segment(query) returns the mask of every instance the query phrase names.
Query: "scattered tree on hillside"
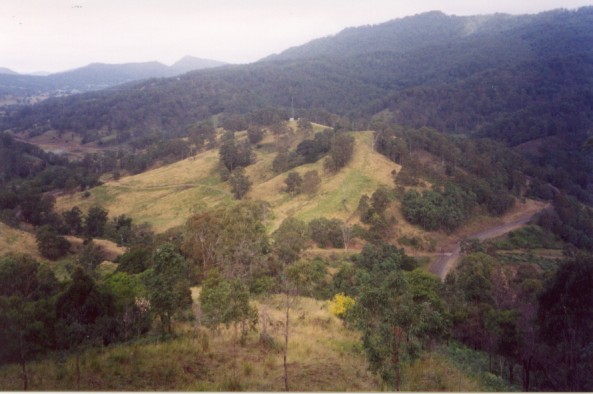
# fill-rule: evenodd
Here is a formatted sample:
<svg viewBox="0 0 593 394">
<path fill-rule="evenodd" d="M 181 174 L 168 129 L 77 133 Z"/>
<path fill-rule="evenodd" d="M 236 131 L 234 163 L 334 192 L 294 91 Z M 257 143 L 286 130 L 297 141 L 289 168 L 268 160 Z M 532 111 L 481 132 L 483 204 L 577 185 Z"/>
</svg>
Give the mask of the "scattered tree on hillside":
<svg viewBox="0 0 593 394">
<path fill-rule="evenodd" d="M 312 170 L 306 172 L 303 177 L 302 190 L 310 196 L 317 192 L 321 183 L 321 179 L 318 174 L 317 170 Z"/>
<path fill-rule="evenodd" d="M 240 141 L 239 142 L 235 141 L 234 136 L 223 141 L 220 147 L 219 152 L 220 160 L 224 165 L 228 171 L 232 172 L 239 167 L 246 167 L 253 163 L 254 157 L 250 143 L 246 140 Z"/>
<path fill-rule="evenodd" d="M 215 328 L 222 324 L 228 327 L 233 325 L 233 356 L 235 361 L 233 369 L 236 375 L 237 346 L 239 325 L 247 323 L 250 329 L 255 329 L 258 319 L 257 310 L 249 304 L 250 296 L 247 286 L 243 282 L 238 279 L 226 280 L 219 274 L 217 270 L 212 270 L 208 272 L 201 290 L 199 299 L 202 312 L 204 325 L 211 328 Z"/>
<path fill-rule="evenodd" d="M 51 226 L 46 225 L 39 227 L 36 231 L 36 241 L 38 249 L 41 255 L 51 260 L 55 260 L 65 255 L 69 251 L 70 243 L 63 237 L 58 235 L 56 230 Z"/>
<path fill-rule="evenodd" d="M 335 136 L 332 140 L 329 156 L 323 164 L 327 171 L 336 172 L 345 166 L 350 160 L 352 156 L 354 148 L 354 143 L 355 141 L 353 137 L 347 134 L 342 133 Z"/>
<path fill-rule="evenodd" d="M 254 126 L 250 126 L 247 131 L 247 135 L 249 140 L 251 144 L 257 144 L 262 141 L 265 135 L 265 131 L 262 129 L 258 127 Z"/>
<path fill-rule="evenodd" d="M 65 211 L 62 215 L 64 222 L 66 231 L 65 232 L 66 234 L 75 235 L 81 235 L 83 231 L 83 215 L 81 210 L 76 206 L 67 211 Z"/>
<path fill-rule="evenodd" d="M 286 186 L 286 192 L 295 195 L 300 193 L 302 189 L 303 181 L 303 179 L 298 172 L 290 172 L 284 182 L 285 182 Z"/>
<path fill-rule="evenodd" d="M 230 182 L 232 192 L 234 197 L 239 200 L 243 198 L 247 193 L 250 189 L 252 184 L 248 177 L 245 173 L 245 170 L 241 167 L 237 167 L 231 174 L 229 178 L 229 184 Z"/>
<path fill-rule="evenodd" d="M 0 344 L 0 364 L 10 362 L 16 362 L 20 364 L 24 391 L 28 389 L 29 378 L 27 366 L 27 362 L 35 356 L 49 350 L 52 346 L 53 320 L 51 312 L 52 307 L 48 299 L 58 291 L 58 282 L 53 273 L 49 268 L 41 266 L 38 262 L 27 256 L 10 256 L 0 259 Z"/>
<path fill-rule="evenodd" d="M 113 318 L 114 312 L 114 304 L 111 295 L 101 290 L 93 280 L 81 267 L 77 267 L 72 274 L 72 280 L 68 287 L 60 294 L 56 302 L 56 314 L 58 321 L 56 331 L 59 335 L 59 342 L 62 347 L 74 350 L 76 358 L 76 388 L 80 391 L 80 358 L 83 347 L 94 343 L 107 344 L 116 328 L 116 324 Z"/>
<path fill-rule="evenodd" d="M 84 233 L 87 238 L 101 237 L 103 235 L 105 227 L 108 217 L 108 212 L 103 208 L 97 205 L 95 205 L 89 209 L 85 219 Z"/>
<path fill-rule="evenodd" d="M 185 259 L 177 252 L 172 244 L 167 243 L 157 248 L 153 255 L 153 266 L 148 272 L 146 279 L 146 287 L 151 308 L 160 317 L 163 332 L 173 333 L 172 324 L 173 317 L 176 312 L 191 304 L 190 282 L 191 278 L 191 270 Z"/>
<path fill-rule="evenodd" d="M 291 278 L 289 269 L 291 265 L 295 263 L 306 246 L 306 242 L 309 238 L 307 225 L 300 220 L 289 217 L 282 222 L 280 226 L 272 235 L 274 242 L 274 253 L 283 266 L 282 277 L 283 287 L 285 295 L 285 323 L 284 340 L 285 338 L 283 359 L 285 391 L 289 391 L 288 374 L 288 365 L 287 360 L 289 340 L 289 326 L 290 310 L 296 298 L 298 287 Z"/>
</svg>

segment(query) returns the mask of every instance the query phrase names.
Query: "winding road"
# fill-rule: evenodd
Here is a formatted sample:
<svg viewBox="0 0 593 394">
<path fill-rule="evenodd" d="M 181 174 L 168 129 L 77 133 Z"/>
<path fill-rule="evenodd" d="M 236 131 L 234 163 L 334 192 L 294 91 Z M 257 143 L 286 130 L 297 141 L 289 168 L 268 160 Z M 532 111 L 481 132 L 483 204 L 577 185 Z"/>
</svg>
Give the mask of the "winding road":
<svg viewBox="0 0 593 394">
<path fill-rule="evenodd" d="M 511 222 L 492 227 L 486 230 L 465 237 L 465 239 L 476 239 L 482 241 L 500 236 L 524 226 L 531 221 L 533 217 L 544 210 L 549 209 L 549 204 L 535 212 L 531 212 L 521 215 Z M 448 273 L 455 267 L 459 260 L 461 249 L 460 242 L 450 245 L 446 248 L 447 252 L 442 253 L 437 260 L 430 264 L 429 271 L 437 276 L 444 281 Z"/>
</svg>

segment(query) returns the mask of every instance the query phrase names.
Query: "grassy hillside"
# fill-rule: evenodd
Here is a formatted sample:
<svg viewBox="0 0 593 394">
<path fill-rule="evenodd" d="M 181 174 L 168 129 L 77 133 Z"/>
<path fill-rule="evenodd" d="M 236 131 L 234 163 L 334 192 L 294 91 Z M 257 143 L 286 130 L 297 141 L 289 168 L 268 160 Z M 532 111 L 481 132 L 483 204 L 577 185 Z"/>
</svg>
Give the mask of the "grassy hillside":
<svg viewBox="0 0 593 394">
<path fill-rule="evenodd" d="M 192 323 L 181 323 L 176 328 L 178 338 L 162 342 L 156 337 L 148 338 L 141 342 L 91 350 L 82 355 L 81 378 L 81 389 L 97 391 L 109 390 L 206 391 L 229 391 L 238 389 L 248 391 L 281 391 L 283 387 L 282 343 L 283 327 L 283 304 L 280 298 L 272 297 L 264 303 L 256 303 L 261 316 L 266 313 L 269 323 L 268 332 L 274 339 L 272 346 L 261 343 L 258 334 L 250 334 L 244 344 L 237 346 L 237 363 L 234 362 L 231 330 L 222 329 L 216 332 L 196 328 Z M 291 339 L 289 345 L 289 383 L 292 391 L 374 391 L 379 389 L 378 380 L 367 371 L 365 357 L 361 350 L 357 334 L 345 328 L 341 321 L 330 314 L 324 302 L 301 297 L 297 302 L 291 318 Z M 30 364 L 29 369 L 32 377 L 30 390 L 71 390 L 76 388 L 74 356 L 59 360 L 47 360 Z M 20 370 L 14 365 L 0 368 L 0 386 L 5 390 L 21 390 Z M 194 301 L 199 293 L 194 290 Z"/>
<path fill-rule="evenodd" d="M 91 190 L 91 196 L 85 199 L 82 193 L 60 197 L 57 202 L 57 210 L 65 210 L 77 205 L 84 211 L 94 204 L 99 204 L 109 210 L 111 216 L 123 214 L 131 216 L 136 223 L 149 222 L 158 233 L 182 224 L 193 212 L 218 205 L 231 203 L 232 199 L 228 183 L 221 182 L 217 172 L 218 150 L 210 150 L 193 157 L 137 175 L 122 178 L 117 181 L 111 181 Z M 306 221 L 321 216 L 348 220 L 356 209 L 360 196 L 365 193 L 369 195 L 381 184 L 388 186 L 392 185 L 391 171 L 399 170 L 399 166 L 371 149 L 372 131 L 352 133 L 356 140 L 353 157 L 350 163 L 335 175 L 323 173 L 322 160 L 293 169 L 301 174 L 315 168 L 322 177 L 322 185 L 316 196 L 299 195 L 295 197 L 283 192 L 285 174 L 275 175 L 272 171 L 272 162 L 276 154 L 267 148 L 271 135 L 256 152 L 256 163 L 247 168 L 247 173 L 254 185 L 246 198 L 268 201 L 274 213 L 271 225 L 274 229 L 285 217 L 293 215 Z M 293 146 L 301 142 L 302 136 L 295 136 Z"/>
<path fill-rule="evenodd" d="M 0 222 L 0 257 L 10 253 L 26 253 L 37 259 L 41 259 L 38 252 L 35 237 L 33 234 L 12 228 Z"/>
<path fill-rule="evenodd" d="M 237 346 L 237 360 L 234 362 L 231 330 L 223 328 L 216 332 L 197 327 L 190 322 L 176 325 L 177 338 L 165 341 L 150 337 L 135 343 L 88 350 L 81 356 L 81 390 L 102 391 L 108 390 L 131 391 L 139 390 L 174 391 L 279 391 L 283 390 L 283 301 L 281 297 L 272 297 L 255 303 L 260 313 L 259 331 L 264 314 L 268 323 L 267 329 L 273 340 L 273 344 L 260 342 L 259 334 L 249 334 L 244 344 Z M 377 391 L 381 389 L 379 380 L 367 370 L 367 364 L 357 333 L 345 327 L 343 323 L 329 312 L 325 302 L 302 297 L 297 299 L 290 321 L 291 333 L 288 356 L 290 390 L 295 391 Z M 476 391 L 483 388 L 476 379 L 467 375 L 444 358 L 434 354 L 415 363 L 405 370 L 405 389 L 428 391 Z M 56 356 L 52 358 L 29 364 L 30 390 L 72 390 L 76 388 L 75 360 L 73 356 Z M 4 390 L 21 390 L 19 365 L 9 365 L 0 368 L 0 386 Z M 193 290 L 193 299 L 197 302 L 198 290 Z"/>
</svg>

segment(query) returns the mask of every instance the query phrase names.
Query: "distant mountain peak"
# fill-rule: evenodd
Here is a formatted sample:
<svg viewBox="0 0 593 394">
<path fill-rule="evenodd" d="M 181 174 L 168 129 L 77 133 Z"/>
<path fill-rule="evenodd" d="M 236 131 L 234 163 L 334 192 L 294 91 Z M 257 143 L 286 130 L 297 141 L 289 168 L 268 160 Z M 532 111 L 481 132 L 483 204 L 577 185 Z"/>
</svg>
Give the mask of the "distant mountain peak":
<svg viewBox="0 0 593 394">
<path fill-rule="evenodd" d="M 187 54 L 169 67 L 177 73 L 183 73 L 199 69 L 210 68 L 226 65 L 227 63 L 222 62 L 214 60 L 195 57 Z"/>
<path fill-rule="evenodd" d="M 19 75 L 20 74 L 10 69 L 4 67 L 0 67 L 0 74 L 17 75 Z"/>
</svg>

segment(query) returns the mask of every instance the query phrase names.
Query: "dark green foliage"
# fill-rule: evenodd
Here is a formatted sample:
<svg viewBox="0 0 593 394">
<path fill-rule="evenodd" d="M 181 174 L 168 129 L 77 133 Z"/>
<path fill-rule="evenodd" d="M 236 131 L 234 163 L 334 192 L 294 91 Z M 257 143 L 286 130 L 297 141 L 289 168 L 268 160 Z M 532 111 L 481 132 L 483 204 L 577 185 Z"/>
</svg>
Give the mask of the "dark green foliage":
<svg viewBox="0 0 593 394">
<path fill-rule="evenodd" d="M 360 220 L 364 223 L 369 223 L 370 217 L 371 217 L 373 212 L 372 212 L 368 195 L 364 194 L 363 194 L 359 200 L 357 211 L 358 211 L 360 216 Z"/>
<path fill-rule="evenodd" d="M 293 151 L 288 151 L 282 150 L 277 154 L 272 163 L 272 168 L 276 173 L 280 173 L 285 172 L 291 169 L 301 165 L 304 163 L 303 159 L 297 152 Z"/>
<path fill-rule="evenodd" d="M 65 228 L 65 233 L 73 235 L 81 235 L 83 231 L 83 216 L 82 212 L 79 208 L 75 206 L 68 211 L 66 211 L 62 214 L 64 222 Z"/>
<path fill-rule="evenodd" d="M 400 267 L 406 265 L 404 252 L 389 251 L 390 247 L 383 247 L 384 254 L 375 248 L 369 249 L 365 248 L 357 260 L 358 265 L 367 271 L 367 275 L 361 276 L 362 281 L 353 314 L 357 328 L 362 332 L 362 342 L 371 370 L 379 375 L 386 384 L 398 391 L 401 383 L 401 364 L 416 357 L 421 347 L 428 346 L 434 341 L 447 335 L 449 324 L 438 295 L 440 284 L 438 280 L 418 271 L 404 274 Z"/>
<path fill-rule="evenodd" d="M 248 322 L 250 327 L 254 327 L 257 322 L 257 310 L 249 304 L 250 296 L 248 289 L 241 281 L 236 279 L 230 280 L 226 280 L 216 271 L 209 271 L 202 287 L 200 294 L 200 304 L 203 315 L 203 319 L 204 325 L 211 328 L 215 328 L 220 325 L 231 326 L 244 322 Z"/>
<path fill-rule="evenodd" d="M 229 184 L 230 182 L 232 192 L 234 197 L 239 200 L 243 198 L 250 189 L 252 184 L 247 175 L 245 175 L 245 170 L 241 167 L 237 167 L 231 174 L 229 178 Z"/>
<path fill-rule="evenodd" d="M 390 271 L 392 269 L 400 269 L 408 271 L 414 270 L 417 266 L 416 262 L 412 257 L 408 256 L 404 253 L 403 249 L 399 249 L 392 245 L 384 243 L 381 243 L 377 245 L 365 245 L 365 246 L 360 254 L 353 257 L 356 266 L 364 269 L 368 271 L 380 271 L 385 273 Z"/>
<path fill-rule="evenodd" d="M 372 209 L 376 213 L 382 216 L 390 201 L 389 192 L 385 187 L 380 187 L 371 195 Z"/>
<path fill-rule="evenodd" d="M 284 264 L 291 264 L 298 260 L 301 252 L 306 247 L 309 236 L 309 228 L 305 223 L 298 219 L 289 216 L 288 218 L 284 219 L 277 230 L 271 235 L 274 240 L 273 247 L 277 257 Z"/>
<path fill-rule="evenodd" d="M 246 167 L 252 163 L 254 159 L 250 143 L 244 140 L 238 142 L 233 138 L 226 139 L 221 145 L 219 152 L 220 160 L 229 171 L 232 172 L 239 167 Z"/>
<path fill-rule="evenodd" d="M 410 191 L 405 194 L 402 203 L 402 210 L 407 220 L 414 224 L 418 224 L 428 230 L 433 230 L 442 229 L 451 232 L 465 222 L 469 217 L 475 204 L 475 195 L 465 192 L 457 186 L 448 183 L 443 190 L 435 189 L 426 191 L 421 195 L 415 191 Z"/>
<path fill-rule="evenodd" d="M 153 254 L 153 265 L 146 277 L 146 288 L 152 311 L 160 318 L 163 330 L 172 333 L 172 321 L 174 316 L 177 312 L 191 304 L 191 294 L 189 289 L 192 278 L 192 272 L 187 262 L 178 252 L 172 244 L 164 244 L 157 248 Z"/>
<path fill-rule="evenodd" d="M 256 144 L 260 142 L 263 138 L 266 132 L 262 129 L 254 126 L 250 126 L 247 131 L 247 135 L 249 140 L 251 144 Z"/>
<path fill-rule="evenodd" d="M 570 243 L 575 246 L 589 251 L 593 251 L 593 209 L 581 204 L 573 197 L 560 194 L 554 200 L 554 210 L 542 212 L 538 219 L 538 224 L 545 229 L 550 231 L 563 240 Z"/>
<path fill-rule="evenodd" d="M 114 312 L 114 301 L 111 295 L 101 290 L 90 276 L 81 268 L 77 266 L 72 275 L 72 281 L 68 286 L 59 296 L 56 302 L 56 316 L 58 320 L 59 343 L 62 348 L 77 348 L 84 343 L 90 344 L 94 343 L 103 344 L 109 344 L 116 336 L 116 324 L 113 318 Z"/>
<path fill-rule="evenodd" d="M 288 267 L 286 273 L 291 283 L 299 289 L 300 295 L 320 299 L 328 299 L 330 296 L 330 285 L 327 280 L 327 268 L 326 263 L 320 258 L 318 257 L 312 260 L 301 260 Z"/>
<path fill-rule="evenodd" d="M 105 260 L 105 255 L 102 248 L 96 244 L 91 240 L 83 245 L 82 249 L 77 259 L 79 264 L 86 269 L 91 273 Z"/>
<path fill-rule="evenodd" d="M 302 192 L 303 179 L 298 172 L 290 172 L 285 180 L 286 188 L 286 192 L 294 195 L 299 194 Z"/>
<path fill-rule="evenodd" d="M 331 247 L 334 248 L 340 248 L 344 247 L 344 242 L 342 234 L 342 227 L 344 224 L 340 219 L 334 219 L 319 218 L 311 220 L 308 225 L 311 239 L 321 248 Z"/>
<path fill-rule="evenodd" d="M 106 223 L 107 223 L 108 212 L 103 208 L 96 205 L 90 208 L 85 218 L 84 233 L 87 238 L 101 237 L 103 235 Z"/>
<path fill-rule="evenodd" d="M 332 140 L 328 158 L 324 164 L 325 168 L 331 171 L 335 172 L 344 167 L 350 160 L 352 156 L 354 147 L 354 137 L 346 134 L 339 134 L 334 136 Z"/>
<path fill-rule="evenodd" d="M 121 215 L 114 218 L 110 221 L 106 223 L 105 230 L 105 237 L 115 242 L 119 245 L 128 245 L 135 240 L 136 236 L 134 233 L 136 229 L 134 227 L 132 223 L 132 218 L 125 215 Z"/>
<path fill-rule="evenodd" d="M 130 274 L 138 274 L 143 272 L 148 269 L 151 265 L 151 249 L 144 247 L 137 247 L 131 249 L 127 251 L 122 255 L 117 258 L 116 262 L 118 265 L 116 272 L 124 272 Z"/>
<path fill-rule="evenodd" d="M 589 391 L 593 389 L 593 357 L 590 350 L 593 346 L 593 258 L 587 255 L 580 255 L 575 259 L 561 266 L 555 276 L 546 286 L 539 298 L 540 304 L 537 318 L 541 328 L 540 334 L 542 339 L 549 347 L 544 364 L 544 368 L 548 375 L 550 388 L 555 390 L 574 391 Z"/>
<path fill-rule="evenodd" d="M 52 227 L 48 225 L 40 226 L 36 231 L 36 241 L 40 254 L 48 259 L 55 260 L 65 255 L 69 251 L 70 243 L 63 237 L 58 235 L 57 231 Z"/>
</svg>

